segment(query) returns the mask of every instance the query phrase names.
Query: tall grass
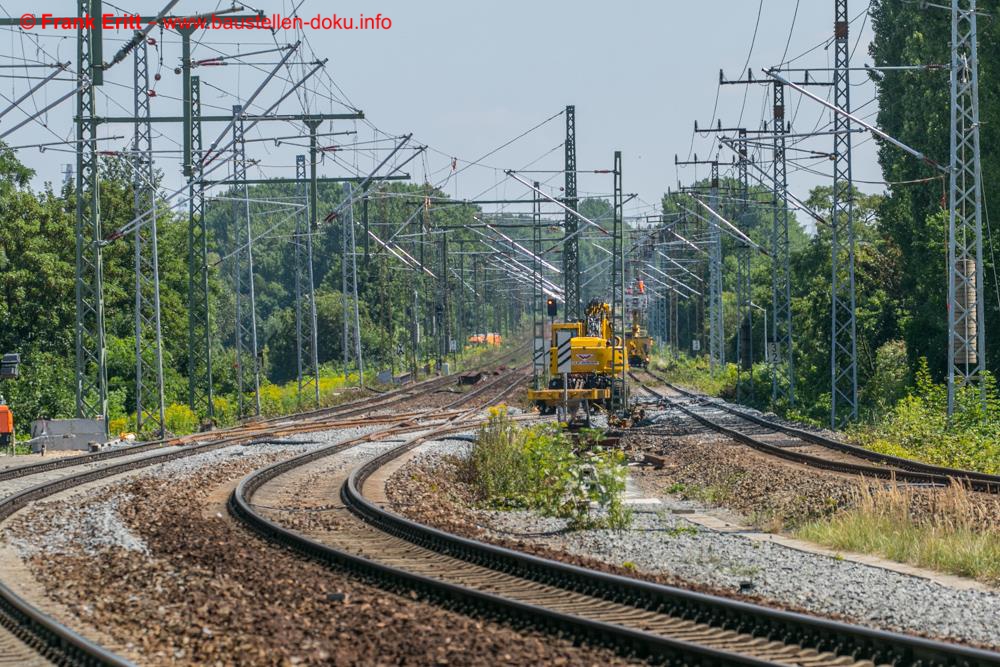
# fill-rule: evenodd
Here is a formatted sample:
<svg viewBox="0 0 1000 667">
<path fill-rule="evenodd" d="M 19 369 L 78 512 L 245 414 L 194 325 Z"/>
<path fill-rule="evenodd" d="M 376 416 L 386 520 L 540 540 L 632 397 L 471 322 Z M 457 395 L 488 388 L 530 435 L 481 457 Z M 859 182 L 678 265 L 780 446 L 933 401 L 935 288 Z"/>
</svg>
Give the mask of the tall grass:
<svg viewBox="0 0 1000 667">
<path fill-rule="evenodd" d="M 666 351 L 652 355 L 650 365 L 652 370 L 665 373 L 670 381 L 715 396 L 727 396 L 735 394 L 737 371 L 736 364 L 726 364 L 724 368 L 718 369 L 712 374 L 707 356 L 689 356 L 682 353 L 676 357 L 667 349 Z"/>
<path fill-rule="evenodd" d="M 834 516 L 807 524 L 798 530 L 799 537 L 840 550 L 879 555 L 888 559 L 995 584 L 1000 582 L 1000 517 L 974 500 L 973 495 L 958 483 L 937 492 L 920 491 L 894 484 L 867 482 L 859 487 L 855 503 L 848 509 Z"/>
</svg>

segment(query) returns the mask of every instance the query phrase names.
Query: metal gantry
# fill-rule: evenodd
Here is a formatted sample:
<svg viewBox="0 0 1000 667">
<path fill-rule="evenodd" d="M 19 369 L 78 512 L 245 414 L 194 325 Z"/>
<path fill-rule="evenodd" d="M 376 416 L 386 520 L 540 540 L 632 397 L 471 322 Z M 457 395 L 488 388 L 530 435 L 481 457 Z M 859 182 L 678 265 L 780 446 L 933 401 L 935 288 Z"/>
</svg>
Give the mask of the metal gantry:
<svg viewBox="0 0 1000 667">
<path fill-rule="evenodd" d="M 298 398 L 300 404 L 310 392 L 314 403 L 318 406 L 320 398 L 319 377 L 317 312 L 315 300 L 314 260 L 312 236 L 314 231 L 310 222 L 309 191 L 306 170 L 306 155 L 297 155 L 296 160 L 296 178 L 298 182 L 298 194 L 302 206 L 296 217 L 296 227 L 294 245 L 296 303 L 296 335 Z"/>
<path fill-rule="evenodd" d="M 791 289 L 789 223 L 785 137 L 787 130 L 785 119 L 785 89 L 782 83 L 773 81 L 773 155 L 772 160 L 773 182 L 773 212 L 771 236 L 772 298 L 772 321 L 769 357 L 772 375 L 772 402 L 777 403 L 783 400 L 790 405 L 794 405 L 794 361 L 791 304 Z"/>
<path fill-rule="evenodd" d="M 855 238 L 853 220 L 853 194 L 851 156 L 852 135 L 850 118 L 845 114 L 835 113 L 833 120 L 833 183 L 831 217 L 831 351 L 831 427 L 836 429 L 857 418 L 857 378 L 855 292 Z M 848 0 L 835 0 L 834 50 L 835 51 L 833 105 L 850 114 L 850 58 Z"/>
<path fill-rule="evenodd" d="M 564 219 L 563 269 L 565 303 L 564 308 L 565 321 L 574 321 L 582 319 L 580 286 L 579 245 L 578 227 L 579 221 L 576 215 L 566 210 Z M 567 207 L 574 211 L 578 208 L 577 189 L 577 180 L 575 105 L 568 105 L 565 110 L 566 124 L 564 175 L 564 200 Z"/>
<path fill-rule="evenodd" d="M 148 46 L 144 39 L 134 48 L 134 138 L 131 158 L 133 182 L 133 213 L 139 217 L 148 207 L 152 212 L 146 223 L 136 227 L 134 241 L 135 295 L 134 327 L 135 345 L 135 399 L 136 429 L 137 433 L 150 433 L 161 439 L 165 433 L 163 371 L 158 254 L 156 188 L 153 160 L 149 97 Z"/>
<path fill-rule="evenodd" d="M 232 129 L 233 137 L 233 180 L 235 184 L 232 211 L 232 220 L 236 243 L 233 260 L 235 307 L 235 362 L 237 375 L 238 413 L 240 417 L 246 416 L 245 395 L 250 387 L 253 392 L 253 415 L 260 415 L 260 365 L 257 332 L 257 318 L 253 258 L 253 236 L 248 187 L 246 181 L 245 128 L 242 105 L 234 105 Z"/>
<path fill-rule="evenodd" d="M 985 364 L 985 332 L 984 307 L 978 289 L 983 285 L 982 240 L 982 174 L 980 158 L 980 128 L 978 82 L 978 45 L 976 0 L 951 0 L 950 140 L 948 271 L 948 415 L 955 411 L 956 394 L 963 386 L 978 385 L 985 399 L 985 386 L 982 381 Z"/>
<path fill-rule="evenodd" d="M 75 283 L 76 309 L 75 336 L 76 360 L 76 417 L 102 419 L 107 430 L 108 400 L 103 291 L 103 240 L 101 220 L 97 134 L 98 121 L 95 117 L 95 88 L 103 80 L 101 28 L 89 28 L 86 21 L 80 21 L 77 28 L 78 82 L 76 120 L 77 157 L 76 178 L 76 260 Z M 93 0 L 77 0 L 78 16 L 91 15 Z"/>
</svg>

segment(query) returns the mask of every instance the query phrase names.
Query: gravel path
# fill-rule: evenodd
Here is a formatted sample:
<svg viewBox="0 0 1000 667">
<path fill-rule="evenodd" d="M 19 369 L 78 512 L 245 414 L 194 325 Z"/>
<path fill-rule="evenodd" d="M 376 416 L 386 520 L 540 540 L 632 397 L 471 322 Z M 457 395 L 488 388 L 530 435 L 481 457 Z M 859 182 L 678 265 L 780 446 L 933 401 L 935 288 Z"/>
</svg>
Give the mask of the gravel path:
<svg viewBox="0 0 1000 667">
<path fill-rule="evenodd" d="M 503 543 L 526 544 L 575 557 L 591 558 L 621 569 L 723 591 L 823 615 L 828 615 L 883 629 L 915 633 L 996 648 L 1000 646 L 1000 593 L 975 590 L 957 590 L 917 577 L 748 538 L 738 534 L 717 532 L 695 525 L 677 514 L 705 507 L 695 502 L 665 495 L 650 504 L 632 503 L 635 517 L 632 529 L 622 532 L 603 530 L 566 531 L 566 521 L 520 512 L 498 512 L 466 509 L 467 495 L 455 479 L 447 456 L 462 455 L 467 448 L 452 443 L 436 449 L 425 449 L 389 483 L 408 480 L 411 488 L 415 477 L 433 481 L 434 493 L 410 493 L 407 498 L 395 494 L 396 510 L 455 531 L 464 525 L 464 533 Z"/>
</svg>

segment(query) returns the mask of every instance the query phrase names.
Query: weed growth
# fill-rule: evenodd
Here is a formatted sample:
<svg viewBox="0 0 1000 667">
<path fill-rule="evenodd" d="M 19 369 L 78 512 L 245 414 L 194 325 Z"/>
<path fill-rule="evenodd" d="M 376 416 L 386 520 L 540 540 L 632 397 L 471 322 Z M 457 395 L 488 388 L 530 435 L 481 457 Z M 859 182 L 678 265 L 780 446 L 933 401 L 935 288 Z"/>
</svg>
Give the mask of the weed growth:
<svg viewBox="0 0 1000 667">
<path fill-rule="evenodd" d="M 480 428 L 476 442 L 464 466 L 464 476 L 480 500 L 487 506 L 503 509 L 525 508 L 538 511 L 546 515 L 567 518 L 574 528 L 593 527 L 626 528 L 631 522 L 631 510 L 622 503 L 626 474 L 626 459 L 621 451 L 597 447 L 600 432 L 585 433 L 578 446 L 555 424 L 520 427 L 511 420 L 505 408 L 491 408 L 487 422 Z M 603 511 L 598 515 L 591 515 L 591 502 Z"/>
</svg>

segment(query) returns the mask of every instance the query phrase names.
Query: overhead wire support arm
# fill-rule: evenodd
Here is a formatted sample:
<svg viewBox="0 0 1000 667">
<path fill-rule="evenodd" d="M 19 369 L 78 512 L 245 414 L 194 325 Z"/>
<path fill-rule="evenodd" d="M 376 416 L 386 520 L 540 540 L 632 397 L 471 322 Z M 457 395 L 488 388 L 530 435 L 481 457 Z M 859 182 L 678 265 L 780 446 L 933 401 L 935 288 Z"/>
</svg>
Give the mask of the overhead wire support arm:
<svg viewBox="0 0 1000 667">
<path fill-rule="evenodd" d="M 555 204 L 565 211 L 573 215 L 580 220 L 597 229 L 607 236 L 612 235 L 609 231 L 600 225 L 577 212 L 555 198 L 547 194 L 540 189 L 537 189 L 528 181 L 519 176 L 516 171 L 507 169 L 505 174 L 529 188 L 539 196 Z M 530 199 L 525 201 L 530 204 Z"/>
<path fill-rule="evenodd" d="M 657 249 L 656 253 L 690 276 L 702 283 L 704 283 L 704 279 L 691 271 L 678 262 L 661 251 Z M 695 247 L 696 250 L 701 250 L 696 247 Z"/>
<path fill-rule="evenodd" d="M 276 76 L 279 71 L 297 50 L 301 42 L 296 42 L 283 56 L 270 72 L 241 106 L 244 110 L 248 109 L 272 79 Z M 221 140 L 227 135 L 238 120 L 247 120 L 244 115 L 240 119 L 232 118 L 216 139 L 210 144 L 206 153 L 206 157 L 202 158 L 203 164 L 207 162 L 207 156 L 212 155 L 216 150 Z M 294 86 L 293 90 L 298 86 Z"/>
<path fill-rule="evenodd" d="M 728 234 L 737 240 L 751 247 L 764 255 L 770 256 L 768 252 L 756 243 L 734 225 L 722 216 L 706 203 L 696 196 L 691 197 L 713 217 L 724 226 Z M 685 211 L 702 219 L 705 220 L 704 216 L 681 205 L 680 208 Z"/>
<path fill-rule="evenodd" d="M 950 172 L 949 168 L 941 164 L 919 151 L 898 140 L 874 125 L 866 122 L 855 115 L 816 95 L 799 85 L 790 81 L 776 72 L 764 70 L 765 74 L 777 81 L 789 86 L 802 94 L 850 121 L 857 124 L 910 155 L 927 164 L 946 173 Z"/>
<path fill-rule="evenodd" d="M 70 60 L 64 63 L 58 63 L 52 73 L 48 76 L 44 78 L 15 100 L 14 100 L 2 111 L 0 111 L 0 118 L 2 118 L 13 109 L 18 108 L 21 103 L 30 97 L 47 83 L 60 74 L 64 73 L 70 64 Z M 43 112 L 37 112 L 32 118 L 36 117 Z M 76 90 L 70 92 L 70 95 L 75 94 Z"/>
<path fill-rule="evenodd" d="M 0 134 L 0 139 L 4 138 L 11 134 L 22 127 L 35 120 L 74 95 L 78 95 L 82 93 L 87 84 L 81 84 L 81 85 L 65 94 L 36 112 L 21 122 Z M 95 138 L 90 141 L 96 141 Z"/>
<path fill-rule="evenodd" d="M 761 79 L 754 77 L 752 69 L 747 68 L 747 79 L 726 79 L 721 68 L 719 72 L 719 85 L 747 85 L 762 84 L 767 85 L 772 83 L 771 79 L 767 78 Z M 809 70 L 821 71 L 821 68 L 804 68 L 790 71 L 801 71 L 805 73 L 804 80 L 797 85 L 808 86 L 834 86 L 833 82 L 809 80 Z M 767 71 L 781 71 L 780 69 L 772 68 Z M 823 71 L 834 71 L 828 69 Z"/>
<path fill-rule="evenodd" d="M 373 180 L 377 180 L 376 173 L 387 163 L 406 145 L 412 137 L 412 133 L 402 136 L 400 143 L 357 185 L 357 187 L 351 190 L 364 190 Z M 345 198 L 338 207 L 329 213 L 323 221 L 328 222 L 336 217 L 350 202 L 350 198 Z M 422 147 L 416 152 L 401 165 L 397 167 L 394 171 L 398 170 L 426 148 Z"/>
<path fill-rule="evenodd" d="M 540 253 L 533 252 L 529 250 L 512 238 L 502 232 L 493 225 L 484 222 L 485 227 L 491 230 L 518 250 L 523 254 L 530 259 L 538 261 L 541 265 L 558 274 L 562 274 L 562 270 L 543 259 Z M 475 220 L 480 220 L 477 216 L 473 216 Z"/>
<path fill-rule="evenodd" d="M 829 226 L 829 221 L 785 188 L 784 194 L 790 200 L 801 210 L 806 213 L 817 222 Z M 755 177 L 759 183 L 764 184 L 761 176 L 769 180 L 772 188 L 778 187 L 774 181 L 774 177 L 752 162 L 749 165 L 761 175 Z M 735 151 L 736 149 L 733 142 L 724 137 L 720 137 L 720 142 L 728 148 Z"/>
</svg>

